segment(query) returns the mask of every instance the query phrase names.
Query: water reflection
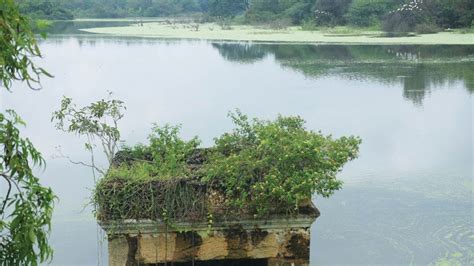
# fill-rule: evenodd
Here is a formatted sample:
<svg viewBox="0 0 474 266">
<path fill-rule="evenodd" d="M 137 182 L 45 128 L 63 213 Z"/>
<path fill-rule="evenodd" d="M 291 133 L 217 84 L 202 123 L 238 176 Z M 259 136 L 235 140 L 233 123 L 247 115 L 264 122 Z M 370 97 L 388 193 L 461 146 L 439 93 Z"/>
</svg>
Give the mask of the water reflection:
<svg viewBox="0 0 474 266">
<path fill-rule="evenodd" d="M 331 199 L 318 201 L 320 207 L 325 210 L 322 215 L 313 226 L 312 231 L 319 234 L 312 253 L 312 262 L 316 265 L 468 265 L 473 258 L 474 243 L 473 239 L 471 210 L 472 202 L 459 202 L 442 199 L 428 199 L 415 194 L 385 189 L 368 185 L 361 187 L 346 187 L 343 192 L 337 194 Z M 355 246 L 348 247 L 342 243 L 351 242 Z M 341 219 L 333 218 L 343 216 L 347 219 Z"/>
<path fill-rule="evenodd" d="M 63 94 L 72 97 L 82 105 L 105 96 L 108 89 L 127 103 L 127 114 L 121 124 L 122 136 L 127 143 L 145 142 L 152 122 L 183 124 L 183 137 L 202 136 L 204 146 L 210 145 L 213 138 L 231 129 L 232 124 L 226 117 L 227 111 L 237 107 L 250 115 L 266 119 L 275 117 L 279 113 L 286 115 L 300 115 L 308 121 L 308 128 L 337 136 L 353 134 L 362 137 L 361 157 L 348 165 L 340 175 L 345 184 L 343 189 L 328 200 L 317 198 L 316 203 L 322 214 L 313 227 L 311 254 L 312 265 L 354 264 L 427 264 L 448 259 L 467 264 L 474 258 L 474 235 L 472 230 L 472 136 L 473 46 L 332 46 L 234 43 L 102 37 L 63 37 L 51 38 L 40 44 L 45 57 L 41 64 L 56 77 L 43 80 L 43 91 L 33 92 L 19 85 L 13 88 L 13 93 L 1 92 L 1 108 L 15 108 L 28 124 L 23 133 L 31 139 L 48 161 L 46 171 L 40 174 L 43 183 L 51 186 L 61 200 L 55 210 L 52 240 L 55 250 L 53 265 L 93 265 L 107 253 L 96 237 L 96 222 L 89 209 L 82 211 L 93 186 L 89 171 L 64 161 L 51 159 L 57 145 L 62 145 L 64 153 L 78 160 L 87 160 L 88 155 L 76 138 L 58 132 L 50 122 L 50 115 L 57 107 Z"/>
<path fill-rule="evenodd" d="M 261 49 L 264 48 L 260 45 L 255 45 L 248 43 L 213 43 L 212 46 L 218 50 L 220 55 L 225 59 L 232 62 L 245 63 L 254 63 L 263 59 L 270 53 L 267 49 Z"/>
<path fill-rule="evenodd" d="M 229 43 L 213 43 L 213 47 L 217 49 L 222 57 L 229 61 L 243 63 L 252 63 L 263 59 L 268 56 L 274 57 L 276 61 L 284 67 L 303 73 L 306 77 L 315 78 L 331 76 L 348 79 L 367 80 L 375 80 L 386 85 L 403 84 L 403 96 L 417 105 L 421 105 L 424 99 L 433 90 L 457 82 L 462 82 L 469 92 L 474 93 L 474 46 L 359 46 L 351 45 L 347 46 L 339 45 L 269 45 Z"/>
<path fill-rule="evenodd" d="M 423 100 L 431 94 L 433 90 L 452 87 L 456 83 L 460 83 L 470 94 L 474 93 L 474 46 L 464 45 L 438 46 L 434 45 L 424 46 L 400 46 L 392 45 L 386 46 L 364 45 L 302 45 L 280 44 L 254 44 L 246 42 L 241 43 L 211 42 L 212 47 L 216 49 L 225 60 L 236 63 L 247 64 L 252 64 L 272 57 L 280 66 L 295 71 L 313 79 L 333 77 L 349 80 L 368 81 L 375 81 L 387 86 L 401 85 L 404 98 L 419 106 L 423 104 Z M 119 39 L 111 36 L 89 37 L 73 39 L 81 46 L 92 46 L 105 43 L 119 43 L 126 46 L 139 45 L 176 45 L 184 42 L 189 43 L 207 43 L 207 41 L 189 40 L 184 41 L 169 39 L 160 40 L 134 37 L 123 37 Z M 59 44 L 72 38 L 68 36 L 61 37 L 55 36 L 45 42 Z M 118 22 L 108 22 L 116 26 Z M 98 22 L 89 22 L 93 25 Z"/>
<path fill-rule="evenodd" d="M 128 26 L 134 22 L 128 21 L 56 21 L 51 24 L 46 30 L 47 33 L 57 35 L 59 34 L 64 35 L 77 35 L 75 34 L 84 35 L 91 35 L 91 33 L 83 32 L 85 31 L 80 31 L 80 29 L 100 27 L 113 27 Z"/>
<path fill-rule="evenodd" d="M 130 19 L 106 20 L 93 20 L 95 19 L 87 20 L 61 21 L 54 21 L 45 29 L 46 33 L 53 35 L 97 35 L 92 33 L 81 31 L 81 29 L 95 28 L 100 27 L 118 27 L 134 25 L 139 23 L 148 22 L 163 22 L 163 19 L 153 18 L 128 18 Z"/>
</svg>

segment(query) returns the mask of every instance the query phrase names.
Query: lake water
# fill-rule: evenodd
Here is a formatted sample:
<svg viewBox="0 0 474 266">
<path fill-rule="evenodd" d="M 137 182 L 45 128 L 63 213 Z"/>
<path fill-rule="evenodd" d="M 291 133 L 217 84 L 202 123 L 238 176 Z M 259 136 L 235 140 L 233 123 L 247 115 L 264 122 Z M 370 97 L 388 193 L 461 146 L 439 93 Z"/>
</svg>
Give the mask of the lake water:
<svg viewBox="0 0 474 266">
<path fill-rule="evenodd" d="M 474 46 L 354 46 L 267 44 L 121 38 L 87 35 L 52 35 L 40 44 L 45 58 L 39 62 L 54 75 L 54 79 L 43 79 L 42 91 L 32 91 L 20 84 L 14 87 L 13 93 L 1 92 L 1 109 L 14 108 L 29 123 L 24 132 L 42 152 L 47 161 L 47 168 L 39 173 L 43 183 L 52 187 L 60 199 L 56 206 L 51 241 L 56 252 L 51 265 L 94 265 L 107 263 L 106 243 L 87 205 L 93 183 L 89 170 L 55 157 L 57 145 L 66 154 L 77 160 L 88 160 L 80 138 L 56 131 L 50 121 L 51 113 L 56 110 L 63 95 L 72 97 L 80 104 L 86 104 L 106 96 L 109 90 L 128 105 L 126 116 L 120 125 L 124 141 L 130 144 L 145 142 L 153 122 L 182 124 L 184 138 L 200 135 L 204 145 L 212 145 L 213 138 L 232 128 L 227 112 L 236 108 L 251 116 L 272 119 L 278 114 L 303 116 L 309 128 L 338 136 L 354 134 L 363 139 L 359 158 L 346 166 L 339 176 L 346 184 L 328 200 L 315 196 L 314 201 L 322 215 L 312 226 L 311 265 L 358 264 L 433 264 L 445 262 L 466 265 L 474 259 L 473 204 L 473 138 Z"/>
</svg>

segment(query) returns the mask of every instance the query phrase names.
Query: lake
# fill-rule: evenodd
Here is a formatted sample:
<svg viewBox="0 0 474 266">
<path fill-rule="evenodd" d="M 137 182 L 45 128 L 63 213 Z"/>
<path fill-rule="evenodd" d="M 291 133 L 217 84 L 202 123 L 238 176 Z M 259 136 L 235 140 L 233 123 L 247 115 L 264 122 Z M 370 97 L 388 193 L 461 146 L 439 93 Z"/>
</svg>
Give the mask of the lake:
<svg viewBox="0 0 474 266">
<path fill-rule="evenodd" d="M 88 156 L 80 139 L 57 131 L 50 121 L 51 113 L 58 108 L 63 94 L 73 98 L 80 104 L 86 104 L 107 96 L 107 90 L 126 103 L 128 109 L 120 127 L 126 144 L 146 142 L 152 123 L 182 124 L 183 138 L 199 135 L 205 146 L 211 145 L 215 137 L 232 128 L 227 112 L 238 108 L 250 116 L 269 119 L 279 115 L 299 115 L 306 120 L 308 128 L 336 136 L 357 135 L 362 138 L 360 157 L 346 166 L 339 176 L 346 184 L 328 200 L 315 196 L 314 201 L 322 214 L 312 226 L 311 265 L 358 264 L 467 264 L 474 260 L 473 203 L 473 140 L 474 46 L 430 46 L 318 45 L 239 43 L 205 41 L 122 38 L 83 34 L 70 26 L 59 35 L 51 35 L 40 44 L 45 58 L 38 62 L 54 75 L 54 79 L 42 78 L 43 90 L 33 92 L 20 83 L 13 88 L 13 93 L 1 92 L 1 109 L 14 108 L 28 124 L 24 132 L 43 154 L 47 161 L 47 168 L 37 172 L 43 183 L 52 187 L 59 198 L 55 210 L 51 240 L 56 253 L 51 265 L 95 265 L 107 263 L 106 243 L 88 204 L 94 181 L 89 170 L 58 157 L 58 150 L 76 160 L 87 160 Z"/>
</svg>

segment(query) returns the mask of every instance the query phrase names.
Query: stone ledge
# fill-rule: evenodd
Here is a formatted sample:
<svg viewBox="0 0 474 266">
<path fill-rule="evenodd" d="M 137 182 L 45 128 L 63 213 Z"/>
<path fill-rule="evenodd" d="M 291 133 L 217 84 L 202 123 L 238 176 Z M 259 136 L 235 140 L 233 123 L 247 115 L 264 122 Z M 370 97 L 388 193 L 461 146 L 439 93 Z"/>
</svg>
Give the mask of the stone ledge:
<svg viewBox="0 0 474 266">
<path fill-rule="evenodd" d="M 228 260 L 265 261 L 266 265 L 309 265 L 310 227 L 319 215 L 319 211 L 311 204 L 311 212 L 291 216 L 279 215 L 272 215 L 262 219 L 245 217 L 241 220 L 231 219 L 214 221 L 211 225 L 204 221 L 194 222 L 175 222 L 168 226 L 165 222 L 146 219 L 138 220 L 131 219 L 118 221 L 104 221 L 100 222 L 101 227 L 107 231 L 109 246 L 109 264 L 113 266 L 132 265 L 158 265 L 169 262 L 184 263 L 195 261 L 219 262 Z M 298 261 L 297 264 L 290 261 Z"/>
<path fill-rule="evenodd" d="M 237 226 L 241 227 L 244 230 L 252 230 L 256 228 L 263 230 L 281 229 L 300 228 L 308 228 L 315 221 L 316 217 L 310 216 L 296 216 L 298 217 L 286 218 L 278 217 L 265 219 L 261 220 L 257 219 L 240 220 L 240 221 L 233 220 L 216 222 L 211 225 L 205 222 L 178 222 L 171 225 L 167 225 L 163 222 L 150 220 L 133 220 L 113 221 L 103 222 L 99 224 L 109 235 L 132 234 L 147 234 L 169 232 L 194 231 L 199 232 L 213 230 L 214 231 L 225 230 Z"/>
</svg>

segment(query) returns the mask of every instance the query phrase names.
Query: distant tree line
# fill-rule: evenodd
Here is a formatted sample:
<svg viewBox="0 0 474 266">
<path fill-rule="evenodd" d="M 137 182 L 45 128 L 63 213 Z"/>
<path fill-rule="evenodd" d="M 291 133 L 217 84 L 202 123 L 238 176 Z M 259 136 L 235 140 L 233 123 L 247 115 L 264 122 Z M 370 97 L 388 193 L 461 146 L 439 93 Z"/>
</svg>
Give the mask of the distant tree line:
<svg viewBox="0 0 474 266">
<path fill-rule="evenodd" d="M 19 4 L 20 12 L 27 14 L 34 19 L 60 20 L 70 20 L 74 18 L 73 13 L 69 10 L 54 1 L 46 0 L 18 0 Z"/>
<path fill-rule="evenodd" d="M 248 9 L 244 12 L 245 21 L 249 23 L 261 23 L 281 20 L 285 20 L 293 25 L 304 24 L 304 23 L 316 26 L 327 26 L 348 25 L 365 27 L 370 26 L 381 26 L 387 31 L 413 31 L 417 28 L 431 26 L 443 28 L 450 28 L 471 27 L 474 16 L 474 0 L 469 0 L 252 0 Z"/>
<path fill-rule="evenodd" d="M 468 0 L 19 0 L 22 4 L 23 10 L 36 16 L 51 19 L 69 19 L 73 16 L 78 17 L 107 18 L 134 17 L 157 17 L 183 15 L 200 14 L 207 20 L 220 19 L 228 19 L 240 23 L 252 24 L 279 23 L 288 25 L 331 26 L 343 25 L 362 26 L 377 26 L 382 27 L 387 31 L 412 31 L 418 28 L 428 27 L 449 28 L 471 27 L 474 15 L 474 0 Z"/>
<path fill-rule="evenodd" d="M 58 14 L 58 10 L 65 11 L 74 17 L 97 18 L 112 18 L 135 17 L 156 17 L 182 15 L 193 13 L 201 13 L 206 14 L 208 11 L 208 3 L 213 1 L 207 0 L 17 0 L 20 4 L 23 11 L 46 19 L 68 19 Z M 58 16 L 51 17 L 51 13 Z"/>
</svg>

